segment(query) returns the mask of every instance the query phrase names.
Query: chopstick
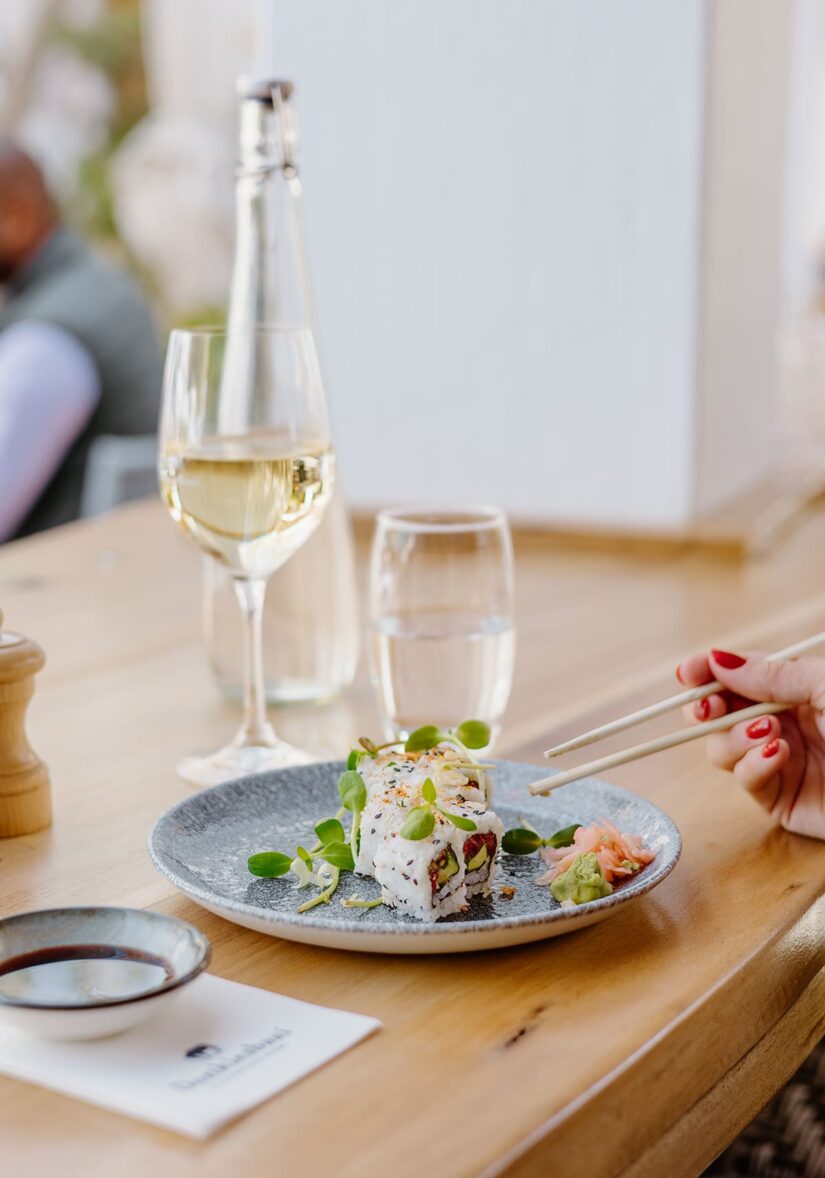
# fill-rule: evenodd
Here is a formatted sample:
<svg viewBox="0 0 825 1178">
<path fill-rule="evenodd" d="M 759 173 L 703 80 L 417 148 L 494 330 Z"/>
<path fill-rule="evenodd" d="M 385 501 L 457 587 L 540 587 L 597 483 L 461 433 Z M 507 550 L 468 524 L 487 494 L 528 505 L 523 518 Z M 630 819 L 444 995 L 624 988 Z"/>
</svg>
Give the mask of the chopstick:
<svg viewBox="0 0 825 1178">
<path fill-rule="evenodd" d="M 759 703 L 723 716 L 637 745 L 600 758 L 572 769 L 559 772 L 529 784 L 530 794 L 547 794 L 560 787 L 585 777 L 715 733 L 727 730 L 742 722 L 767 714 L 778 713 L 796 705 L 781 703 Z"/>
<path fill-rule="evenodd" d="M 602 725 L 561 743 L 545 751 L 544 756 L 550 758 L 581 748 L 689 703 L 706 698 L 715 693 L 726 690 L 718 680 L 713 682 L 689 689 Z M 769 661 L 792 657 L 825 644 L 825 630 L 766 656 Z M 761 715 L 770 710 L 768 705 L 763 705 Z M 701 731 L 696 727 L 690 731 Z"/>
</svg>

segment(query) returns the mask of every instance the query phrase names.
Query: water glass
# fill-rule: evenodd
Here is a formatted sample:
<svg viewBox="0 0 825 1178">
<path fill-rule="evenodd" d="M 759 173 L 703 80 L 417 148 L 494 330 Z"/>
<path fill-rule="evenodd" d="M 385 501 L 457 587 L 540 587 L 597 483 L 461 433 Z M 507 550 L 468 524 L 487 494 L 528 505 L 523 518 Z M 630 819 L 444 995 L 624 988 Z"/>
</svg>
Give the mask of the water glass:
<svg viewBox="0 0 825 1178">
<path fill-rule="evenodd" d="M 371 671 L 384 718 L 387 737 L 403 737 L 419 726 L 433 724 L 450 728 L 469 718 L 488 722 L 496 738 L 510 693 L 515 655 L 512 542 L 505 514 L 496 508 L 467 511 L 436 511 L 424 509 L 384 510 L 378 516 L 371 561 L 369 618 Z"/>
</svg>

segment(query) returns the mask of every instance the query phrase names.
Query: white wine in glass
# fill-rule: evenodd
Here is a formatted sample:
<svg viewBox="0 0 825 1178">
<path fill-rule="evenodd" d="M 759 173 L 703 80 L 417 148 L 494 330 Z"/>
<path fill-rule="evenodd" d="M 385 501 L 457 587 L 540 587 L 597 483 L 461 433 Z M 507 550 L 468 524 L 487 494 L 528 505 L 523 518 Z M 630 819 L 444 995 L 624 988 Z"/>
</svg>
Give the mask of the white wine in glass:
<svg viewBox="0 0 825 1178">
<path fill-rule="evenodd" d="M 169 513 L 202 548 L 232 569 L 249 576 L 269 576 L 305 541 L 319 521 L 319 512 L 326 505 L 333 475 L 333 460 L 329 447 L 302 454 L 290 453 L 289 442 L 264 432 L 247 437 L 205 439 L 194 450 L 170 448 L 162 453 L 161 474 L 162 491 Z"/>
<path fill-rule="evenodd" d="M 323 389 L 311 331 L 260 328 L 246 333 L 204 329 L 172 332 L 167 355 L 160 433 L 159 476 L 163 500 L 173 519 L 203 550 L 226 566 L 232 576 L 245 623 L 244 723 L 232 743 L 211 756 L 186 758 L 179 767 L 182 776 L 198 784 L 211 784 L 245 774 L 308 760 L 307 755 L 278 739 L 266 717 L 261 649 L 261 615 L 267 578 L 304 543 L 319 523 L 333 487 L 334 469 Z"/>
</svg>

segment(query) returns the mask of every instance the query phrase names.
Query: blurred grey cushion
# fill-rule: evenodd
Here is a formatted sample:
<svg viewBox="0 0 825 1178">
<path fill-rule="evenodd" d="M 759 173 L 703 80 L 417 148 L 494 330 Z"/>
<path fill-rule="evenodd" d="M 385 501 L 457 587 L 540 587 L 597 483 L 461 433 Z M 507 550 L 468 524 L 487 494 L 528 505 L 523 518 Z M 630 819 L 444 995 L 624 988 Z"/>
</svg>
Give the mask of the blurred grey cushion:
<svg viewBox="0 0 825 1178">
<path fill-rule="evenodd" d="M 96 516 L 121 504 L 157 493 L 156 455 L 157 451 L 156 435 L 122 436 L 102 435 L 93 440 L 89 449 L 84 477 L 80 511 L 82 517 Z"/>
</svg>

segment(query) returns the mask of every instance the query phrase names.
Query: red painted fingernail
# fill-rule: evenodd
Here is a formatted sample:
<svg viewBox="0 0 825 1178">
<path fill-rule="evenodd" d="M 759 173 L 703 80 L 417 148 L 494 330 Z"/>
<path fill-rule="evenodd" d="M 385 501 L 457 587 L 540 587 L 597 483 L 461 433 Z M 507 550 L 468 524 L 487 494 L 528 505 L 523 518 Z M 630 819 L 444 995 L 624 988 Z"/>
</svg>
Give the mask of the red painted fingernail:
<svg viewBox="0 0 825 1178">
<path fill-rule="evenodd" d="M 705 721 L 709 718 L 711 708 L 709 698 L 698 700 L 694 705 L 694 714 L 699 721 Z"/>
<path fill-rule="evenodd" d="M 780 746 L 778 738 L 774 738 L 763 747 L 762 752 L 762 756 L 767 759 L 768 759 L 774 756 L 778 753 Z"/>
<path fill-rule="evenodd" d="M 725 669 L 733 670 L 741 667 L 747 662 L 746 658 L 734 653 L 714 649 L 710 652 L 717 664 Z"/>
<path fill-rule="evenodd" d="M 677 679 L 680 683 L 685 684 L 681 674 L 681 664 L 677 666 L 675 673 Z"/>
<path fill-rule="evenodd" d="M 751 739 L 759 739 L 770 735 L 772 724 L 770 718 L 764 717 L 754 721 L 747 727 L 746 732 L 747 736 Z"/>
</svg>

